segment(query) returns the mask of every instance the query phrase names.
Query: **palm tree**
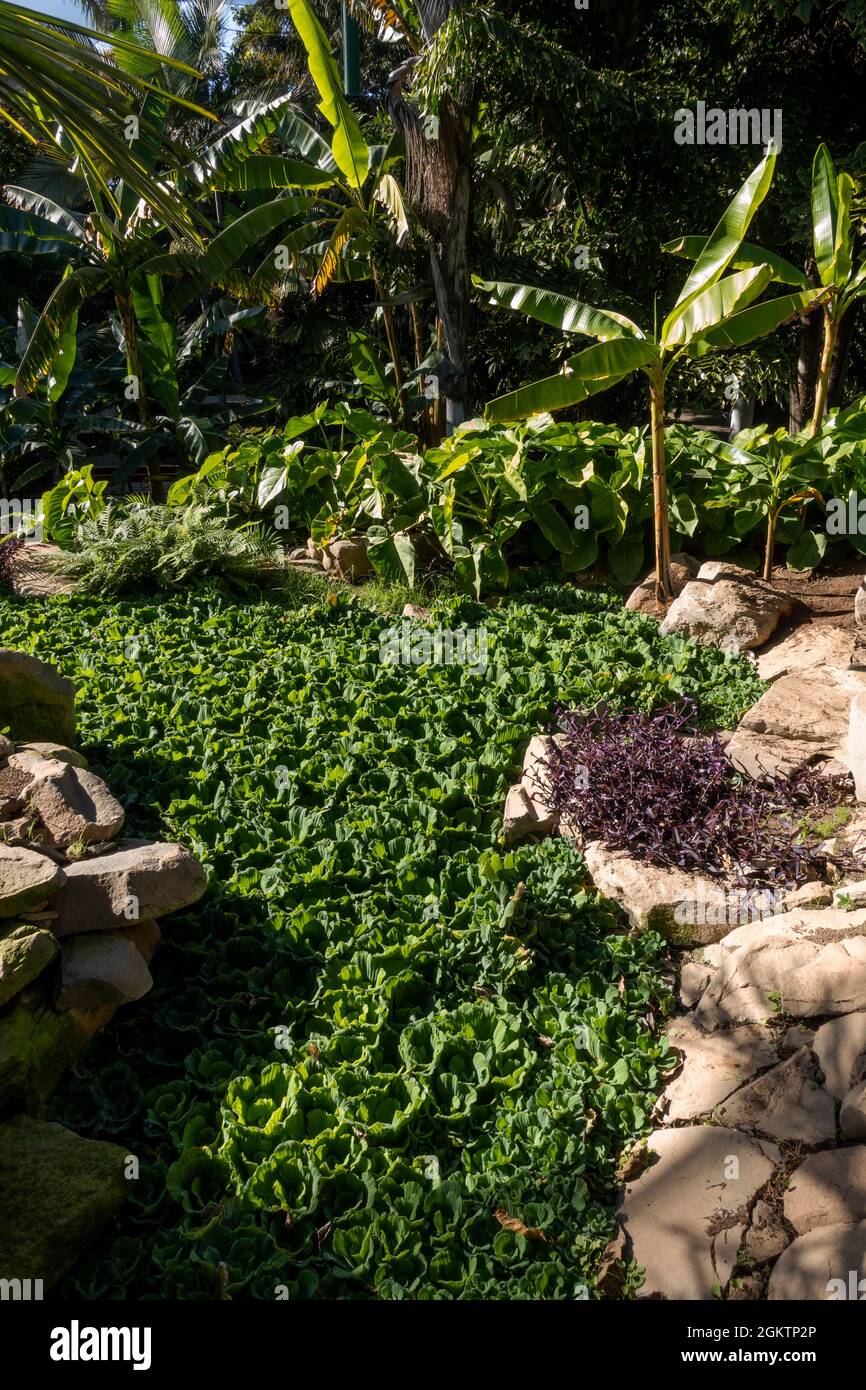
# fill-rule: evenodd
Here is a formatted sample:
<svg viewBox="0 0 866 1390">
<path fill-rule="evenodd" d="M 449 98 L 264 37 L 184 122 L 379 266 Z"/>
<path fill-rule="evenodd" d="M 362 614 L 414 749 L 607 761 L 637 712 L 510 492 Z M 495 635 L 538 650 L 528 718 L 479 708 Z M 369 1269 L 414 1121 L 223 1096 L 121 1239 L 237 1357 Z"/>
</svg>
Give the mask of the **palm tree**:
<svg viewBox="0 0 866 1390">
<path fill-rule="evenodd" d="M 151 59 L 137 43 L 116 35 L 110 39 L 113 56 L 98 46 L 106 37 L 93 29 L 0 0 L 0 115 L 35 147 L 44 143 L 85 167 L 110 205 L 120 211 L 112 186 L 119 178 L 152 208 L 161 221 L 188 240 L 199 242 L 187 205 L 155 172 L 155 150 L 165 163 L 176 163 L 175 153 L 155 122 L 135 108 L 148 98 L 163 100 L 164 92 L 135 69 L 136 63 Z M 198 75 L 183 61 L 168 56 L 164 64 L 192 80 Z M 168 99 L 189 108 L 206 120 L 210 114 L 179 93 Z M 139 120 L 139 141 L 126 139 L 127 121 L 132 114 Z M 128 70 L 124 70 L 112 59 L 121 54 Z"/>
</svg>

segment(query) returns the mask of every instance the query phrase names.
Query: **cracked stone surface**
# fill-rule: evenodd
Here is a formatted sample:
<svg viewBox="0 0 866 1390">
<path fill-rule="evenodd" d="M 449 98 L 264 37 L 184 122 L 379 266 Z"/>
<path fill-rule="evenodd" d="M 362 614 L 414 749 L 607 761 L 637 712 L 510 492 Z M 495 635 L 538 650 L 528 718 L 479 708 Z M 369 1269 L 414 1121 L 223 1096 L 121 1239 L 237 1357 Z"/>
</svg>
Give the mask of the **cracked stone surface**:
<svg viewBox="0 0 866 1390">
<path fill-rule="evenodd" d="M 753 1025 L 734 1029 L 729 1032 L 708 1034 L 699 1028 L 690 1016 L 673 1019 L 667 1030 L 668 1042 L 685 1056 L 682 1070 L 666 1087 L 658 1104 L 665 1107 L 665 1121 L 669 1123 L 692 1119 L 707 1114 L 760 1071 L 775 1064 L 778 1056 L 771 1037 L 764 1029 Z"/>
<path fill-rule="evenodd" d="M 866 1288 L 866 1220 L 858 1223 L 823 1226 L 797 1238 L 781 1255 L 773 1268 L 768 1285 L 768 1299 L 772 1301 L 806 1300 L 811 1301 L 841 1301 L 849 1298 L 859 1301 Z"/>
<path fill-rule="evenodd" d="M 824 1151 L 810 1156 L 792 1173 L 784 1199 L 784 1216 L 800 1236 L 817 1227 L 866 1220 L 866 1145 L 858 1145 Z"/>
<path fill-rule="evenodd" d="M 748 1211 L 756 1195 L 771 1176 L 780 1154 L 776 1146 L 721 1127 L 701 1125 L 655 1131 L 648 1141 L 648 1149 L 658 1157 L 623 1191 L 617 1212 L 628 1236 L 630 1252 L 647 1273 L 642 1296 L 657 1294 L 677 1300 L 712 1300 L 714 1285 L 725 1285 L 733 1270 L 748 1222 Z"/>
<path fill-rule="evenodd" d="M 820 1084 L 821 1073 L 816 1059 L 810 1048 L 804 1046 L 782 1063 L 739 1090 L 719 1107 L 717 1116 L 724 1125 L 751 1130 L 774 1139 L 796 1141 L 812 1146 L 834 1139 L 836 1133 L 835 1102 Z"/>
<path fill-rule="evenodd" d="M 824 1024 L 816 1031 L 812 1045 L 825 1076 L 825 1087 L 837 1100 L 841 1100 L 851 1088 L 866 1076 L 866 1012 L 859 1012 L 840 1016 Z"/>
</svg>

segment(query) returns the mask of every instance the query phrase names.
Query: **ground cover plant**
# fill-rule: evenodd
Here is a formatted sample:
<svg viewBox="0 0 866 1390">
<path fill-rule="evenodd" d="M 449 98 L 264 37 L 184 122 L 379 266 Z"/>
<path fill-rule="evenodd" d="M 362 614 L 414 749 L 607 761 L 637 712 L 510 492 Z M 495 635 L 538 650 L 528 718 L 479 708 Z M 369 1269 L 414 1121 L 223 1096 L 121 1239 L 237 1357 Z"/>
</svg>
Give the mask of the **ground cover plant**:
<svg viewBox="0 0 866 1390">
<path fill-rule="evenodd" d="M 128 830 L 182 840 L 206 863 L 212 881 L 206 902 L 167 927 L 153 993 L 94 1043 L 52 1105 L 51 1115 L 84 1132 L 116 1139 L 141 1157 L 141 1174 L 121 1217 L 64 1283 L 62 1294 L 122 1298 L 556 1298 L 595 1297 L 619 1154 L 642 1131 L 670 1057 L 654 1030 L 673 1003 L 659 973 L 661 939 L 624 935 L 587 887 L 579 855 L 563 840 L 506 850 L 500 841 L 502 799 L 531 729 L 544 727 L 557 704 L 652 710 L 678 698 L 693 698 L 704 722 L 732 726 L 761 689 L 747 662 L 679 640 L 663 640 L 650 620 L 622 612 L 612 596 L 558 587 L 536 589 L 493 610 L 462 600 L 439 600 L 430 623 L 483 630 L 487 666 L 383 662 L 381 644 L 401 621 L 345 593 L 293 610 L 272 602 L 237 604 L 218 594 L 112 601 L 60 596 L 37 608 L 5 596 L 0 602 L 5 642 L 50 658 L 77 682 L 83 745 L 94 767 L 128 790 Z"/>
<path fill-rule="evenodd" d="M 789 775 L 773 774 L 758 782 L 735 771 L 718 736 L 697 730 L 694 705 L 684 701 L 653 712 L 565 711 L 558 720 L 563 739 L 552 745 L 548 771 L 552 805 L 576 827 L 584 841 L 597 840 L 647 862 L 722 878 L 744 886 L 782 888 L 829 876 L 827 872 L 862 869 L 862 857 L 848 851 L 841 859 L 825 847 L 821 826 L 845 799 L 845 777 L 833 778 L 805 765 Z"/>
</svg>

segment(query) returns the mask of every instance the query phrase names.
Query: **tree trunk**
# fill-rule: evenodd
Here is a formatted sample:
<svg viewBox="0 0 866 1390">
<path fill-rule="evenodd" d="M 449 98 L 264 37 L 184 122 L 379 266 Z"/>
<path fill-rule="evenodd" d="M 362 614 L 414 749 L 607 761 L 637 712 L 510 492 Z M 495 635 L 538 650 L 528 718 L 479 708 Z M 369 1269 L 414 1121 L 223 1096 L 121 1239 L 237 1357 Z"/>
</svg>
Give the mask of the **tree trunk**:
<svg viewBox="0 0 866 1390">
<path fill-rule="evenodd" d="M 846 311 L 839 323 L 835 355 L 831 367 L 828 394 L 829 404 L 834 407 L 842 405 L 851 347 L 858 312 L 860 305 L 856 302 Z"/>
<path fill-rule="evenodd" d="M 146 393 L 137 327 L 131 293 L 118 288 L 115 293 L 115 300 L 122 328 L 127 371 L 127 376 L 132 379 L 136 392 L 136 409 L 140 424 L 147 429 L 152 429 L 154 423 Z M 158 459 L 147 463 L 148 477 L 153 501 L 160 502 L 164 501 L 163 480 Z"/>
<path fill-rule="evenodd" d="M 813 314 L 802 320 L 798 343 L 798 356 L 795 380 L 790 393 L 789 416 L 789 432 L 793 434 L 803 430 L 812 413 L 817 372 L 820 341 L 820 320 Z"/>
<path fill-rule="evenodd" d="M 778 515 L 778 511 L 770 511 L 768 518 L 767 534 L 762 574 L 762 578 L 767 582 L 771 582 L 772 578 L 775 544 L 775 538 Z"/>
<path fill-rule="evenodd" d="M 838 324 L 825 309 L 824 316 L 824 332 L 821 356 L 815 395 L 815 402 L 810 433 L 815 434 L 821 430 L 823 424 L 832 364 L 838 330 Z"/>
<path fill-rule="evenodd" d="M 650 392 L 653 468 L 654 525 L 656 580 L 656 598 L 659 604 L 667 604 L 673 597 L 673 589 L 670 562 L 670 538 L 666 476 L 664 414 L 664 380 L 660 377 L 651 384 Z"/>
</svg>

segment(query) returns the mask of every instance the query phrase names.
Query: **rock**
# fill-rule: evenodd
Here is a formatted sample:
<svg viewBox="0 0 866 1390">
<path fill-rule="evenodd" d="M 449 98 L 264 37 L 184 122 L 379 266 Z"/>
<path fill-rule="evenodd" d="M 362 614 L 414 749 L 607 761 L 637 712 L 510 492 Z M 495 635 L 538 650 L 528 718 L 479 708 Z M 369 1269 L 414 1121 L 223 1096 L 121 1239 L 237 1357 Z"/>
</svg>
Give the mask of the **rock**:
<svg viewBox="0 0 866 1390">
<path fill-rule="evenodd" d="M 866 802 L 866 692 L 861 692 L 855 696 L 850 708 L 847 743 L 847 762 L 855 781 L 855 791 L 858 802 Z"/>
<path fill-rule="evenodd" d="M 82 754 L 61 744 L 49 742 L 32 742 L 18 745 L 17 751 L 23 753 L 29 753 L 39 757 L 57 760 L 78 768 L 86 769 L 88 765 L 87 761 Z"/>
<path fill-rule="evenodd" d="M 310 538 L 308 538 L 306 548 L 307 554 L 311 560 L 314 560 L 321 564 L 323 560 L 324 551 Z"/>
<path fill-rule="evenodd" d="M 833 898 L 833 905 L 850 910 L 866 907 L 866 881 L 846 882 L 836 889 Z"/>
<path fill-rule="evenodd" d="M 850 663 L 851 669 L 862 670 L 866 669 L 866 628 L 862 627 L 857 627 L 854 632 L 854 639 Z"/>
<path fill-rule="evenodd" d="M 748 1221 L 748 1210 L 758 1192 L 770 1178 L 780 1157 L 777 1148 L 740 1133 L 706 1125 L 658 1130 L 649 1137 L 649 1150 L 658 1157 L 636 1180 L 628 1184 L 619 1201 L 618 1217 L 629 1238 L 630 1254 L 647 1272 L 641 1296 L 662 1296 L 672 1300 L 712 1300 L 714 1286 L 726 1284 L 734 1268 Z"/>
<path fill-rule="evenodd" d="M 676 945 L 704 944 L 718 941 L 731 929 L 727 916 L 730 905 L 716 881 L 676 869 L 660 867 L 632 857 L 623 851 L 609 849 L 597 840 L 582 846 L 587 868 L 598 890 L 621 907 L 637 931 L 655 930 Z"/>
<path fill-rule="evenodd" d="M 63 552 L 59 546 L 28 541 L 11 562 L 11 585 L 13 592 L 23 597 L 44 597 L 56 594 L 73 594 L 77 587 L 77 581 L 62 571 Z"/>
<path fill-rule="evenodd" d="M 93 1009 L 108 1005 L 116 1006 L 139 999 L 151 989 L 153 981 L 147 965 L 133 943 L 123 932 L 80 933 L 61 944 L 60 979 L 55 998 L 55 1005 L 60 1011 L 72 1008 Z"/>
<path fill-rule="evenodd" d="M 76 861 L 66 868 L 66 882 L 51 900 L 51 908 L 58 913 L 53 930 L 59 938 L 78 933 L 100 931 L 128 925 L 131 921 L 155 919 L 188 906 L 201 898 L 207 886 L 206 871 L 183 845 L 130 840 L 97 855 Z"/>
<path fill-rule="evenodd" d="M 829 907 L 833 904 L 833 890 L 829 887 L 816 881 L 802 884 L 796 888 L 783 893 L 781 903 L 784 912 L 802 909 Z"/>
<path fill-rule="evenodd" d="M 653 570 L 631 593 L 625 604 L 626 609 L 657 616 L 660 611 L 655 592 L 655 574 Z M 688 582 L 698 574 L 699 561 L 693 557 L 680 552 L 671 556 L 671 576 L 673 593 L 676 598 Z"/>
<path fill-rule="evenodd" d="M 6 1004 L 50 964 L 57 952 L 57 942 L 52 933 L 44 928 L 25 923 L 0 924 L 0 1008 Z"/>
<path fill-rule="evenodd" d="M 775 1258 L 790 1244 L 791 1238 L 788 1234 L 780 1217 L 767 1202 L 759 1199 L 755 1204 L 751 1216 L 751 1223 L 743 1242 L 743 1253 L 751 1261 L 757 1264 L 763 1264 Z"/>
<path fill-rule="evenodd" d="M 805 763 L 821 758 L 830 758 L 829 754 L 811 745 L 786 738 L 756 734 L 740 728 L 734 733 L 725 746 L 725 754 L 735 769 L 757 781 L 768 781 L 780 776 L 789 776 Z"/>
<path fill-rule="evenodd" d="M 760 1273 L 753 1272 L 747 1275 L 741 1275 L 731 1280 L 726 1295 L 726 1301 L 758 1301 L 764 1299 L 764 1280 Z"/>
<path fill-rule="evenodd" d="M 713 971 L 711 966 L 695 961 L 688 961 L 682 965 L 680 976 L 679 995 L 681 1003 L 684 1008 L 692 1008 L 698 1001 L 709 984 Z"/>
<path fill-rule="evenodd" d="M 780 677 L 742 718 L 737 733 L 728 748 L 728 757 L 740 731 L 788 741 L 797 746 L 791 753 L 802 750 L 804 760 L 817 754 L 842 761 L 848 766 L 849 720 L 852 704 L 859 694 L 866 692 L 866 673 L 830 667 Z"/>
<path fill-rule="evenodd" d="M 781 1051 L 790 1052 L 798 1050 L 803 1047 L 813 1047 L 814 1035 L 811 1029 L 802 1026 L 794 1025 L 787 1029 L 781 1044 Z"/>
<path fill-rule="evenodd" d="M 531 739 L 525 753 L 522 768 L 521 782 L 529 794 L 552 811 L 549 802 L 551 788 L 550 783 L 550 763 L 554 741 L 551 736 L 537 735 Z"/>
<path fill-rule="evenodd" d="M 690 1016 L 673 1019 L 665 1032 L 669 1044 L 683 1055 L 683 1065 L 679 1074 L 667 1085 L 660 1098 L 659 1109 L 664 1109 L 665 1123 L 696 1119 L 712 1111 L 733 1092 L 764 1068 L 772 1066 L 779 1060 L 771 1036 L 763 1029 L 753 1026 L 738 1028 L 726 1033 L 708 1034 L 702 1031 Z"/>
<path fill-rule="evenodd" d="M 373 568 L 369 559 L 366 541 L 362 539 L 344 539 L 331 542 L 324 548 L 324 554 L 331 562 L 332 567 L 340 578 L 353 582 L 373 574 Z"/>
<path fill-rule="evenodd" d="M 850 1091 L 843 1099 L 840 1112 L 840 1127 L 846 1139 L 853 1141 L 866 1141 L 866 1083 L 862 1082 Z"/>
<path fill-rule="evenodd" d="M 7 649 L 0 649 L 0 727 L 8 727 L 14 740 L 36 740 L 56 738 L 64 742 L 73 743 L 75 736 L 75 715 L 74 688 L 71 681 L 61 676 L 55 668 L 29 655 Z"/>
<path fill-rule="evenodd" d="M 866 1221 L 855 1224 L 823 1226 L 797 1238 L 780 1256 L 770 1275 L 767 1297 L 772 1301 L 836 1301 L 848 1299 L 861 1300 L 866 1285 Z"/>
<path fill-rule="evenodd" d="M 866 1009 L 866 911 L 847 913 L 838 909 L 793 911 L 735 929 L 721 940 L 725 952 L 721 963 L 697 1007 L 695 1020 L 708 1031 L 738 1023 L 761 1021 L 780 1011 L 796 1018 L 840 1015 Z"/>
<path fill-rule="evenodd" d="M 426 622 L 430 617 L 430 610 L 415 604 L 407 603 L 402 610 L 402 617 L 422 622 Z"/>
<path fill-rule="evenodd" d="M 854 609 L 855 613 L 855 620 L 858 626 L 862 628 L 866 628 L 866 577 L 864 577 L 856 593 Z"/>
<path fill-rule="evenodd" d="M 0 734 L 0 761 L 5 760 L 9 755 L 15 751 L 15 744 L 4 735 Z"/>
<path fill-rule="evenodd" d="M 663 636 L 676 635 L 693 638 L 702 643 L 717 646 L 724 651 L 738 652 L 759 647 L 771 637 L 781 619 L 790 616 L 794 608 L 793 601 L 749 572 L 720 562 L 710 562 L 701 566 L 696 578 L 687 583 L 670 608 L 660 627 Z"/>
<path fill-rule="evenodd" d="M 122 1146 L 80 1137 L 61 1125 L 16 1114 L 0 1122 L 0 1188 L 4 1195 L 4 1218 L 0 1226 L 0 1279 L 42 1280 L 47 1290 L 70 1268 L 126 1198 L 129 1188 L 125 1175 L 127 1152 Z"/>
<path fill-rule="evenodd" d="M 764 647 L 757 659 L 757 673 L 761 680 L 772 682 L 782 676 L 825 666 L 845 668 L 850 666 L 854 644 L 853 630 L 822 623 L 804 623 L 782 637 L 775 639 Z"/>
<path fill-rule="evenodd" d="M 0 919 L 17 916 L 47 900 L 64 883 L 64 871 L 48 857 L 28 848 L 9 846 L 0 842 Z"/>
<path fill-rule="evenodd" d="M 824 1085 L 828 1092 L 838 1100 L 842 1099 L 856 1083 L 863 1079 L 866 1072 L 866 1012 L 853 1012 L 833 1019 L 820 1027 L 815 1034 L 812 1045 L 825 1077 Z"/>
<path fill-rule="evenodd" d="M 87 1010 L 71 1009 L 61 1013 L 48 1006 L 45 991 L 38 980 L 13 1000 L 8 1007 L 0 1011 L 0 1112 L 12 1109 L 38 1110 L 51 1094 L 64 1072 L 94 1035 L 110 1021 L 116 1010 L 114 1003 Z M 129 929 L 126 933 L 146 961 L 150 961 L 158 940 L 158 931 L 154 923 L 146 922 Z"/>
<path fill-rule="evenodd" d="M 784 1198 L 784 1216 L 799 1236 L 817 1227 L 864 1221 L 866 1217 L 866 1146 L 833 1149 L 809 1156 L 792 1174 Z"/>
<path fill-rule="evenodd" d="M 67 850 L 77 842 L 83 845 L 99 843 L 114 838 L 124 825 L 124 811 L 101 779 L 88 770 L 72 766 L 65 762 L 28 753 L 15 753 L 0 772 L 0 800 L 5 796 L 7 808 L 12 801 L 17 810 L 38 817 L 47 845 Z"/>
<path fill-rule="evenodd" d="M 769 1138 L 799 1142 L 810 1147 L 835 1138 L 836 1130 L 835 1105 L 833 1099 L 821 1086 L 821 1073 L 816 1059 L 809 1048 L 803 1047 L 789 1058 L 739 1090 L 718 1108 L 717 1115 L 722 1123 L 731 1127 L 757 1132 Z"/>
<path fill-rule="evenodd" d="M 547 835 L 556 827 L 557 817 L 546 805 L 532 797 L 522 783 L 517 783 L 510 788 L 506 798 L 503 819 L 503 837 L 506 844 L 512 844 L 532 834 Z"/>
</svg>

